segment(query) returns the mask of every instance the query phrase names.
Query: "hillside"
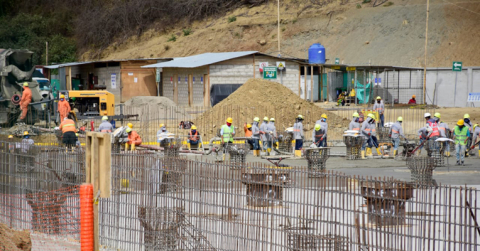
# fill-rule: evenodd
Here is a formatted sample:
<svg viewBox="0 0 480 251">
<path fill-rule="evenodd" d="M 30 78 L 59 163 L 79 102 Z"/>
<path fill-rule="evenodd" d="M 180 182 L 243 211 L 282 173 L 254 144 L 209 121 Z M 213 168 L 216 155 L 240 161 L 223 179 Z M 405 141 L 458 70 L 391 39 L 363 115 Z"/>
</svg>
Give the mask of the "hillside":
<svg viewBox="0 0 480 251">
<path fill-rule="evenodd" d="M 282 55 L 306 58 L 308 46 L 315 42 L 321 42 L 327 49 L 327 58 L 332 60 L 338 56 L 344 64 L 359 64 L 413 66 L 423 66 L 425 34 L 426 6 L 425 1 L 409 0 L 394 0 L 373 8 L 373 2 L 363 4 L 359 1 L 344 1 L 286 0 L 281 4 Z M 82 55 L 81 60 L 90 60 L 93 54 L 98 59 L 142 58 L 184 56 L 207 52 L 254 50 L 275 55 L 277 51 L 276 0 L 271 3 L 250 8 L 246 7 L 239 8 L 224 15 L 188 25 L 184 24 L 166 31 L 149 30 L 139 37 L 130 37 L 126 42 L 113 44 L 103 51 L 93 50 Z M 480 65 L 480 51 L 477 46 L 480 42 L 480 1 L 454 1 L 431 0 L 430 5 L 428 63 L 428 67 L 450 67 L 453 61 L 463 61 L 465 66 Z M 189 35 L 185 36 L 183 30 L 191 31 Z M 169 41 L 174 36 L 176 41 Z"/>
</svg>

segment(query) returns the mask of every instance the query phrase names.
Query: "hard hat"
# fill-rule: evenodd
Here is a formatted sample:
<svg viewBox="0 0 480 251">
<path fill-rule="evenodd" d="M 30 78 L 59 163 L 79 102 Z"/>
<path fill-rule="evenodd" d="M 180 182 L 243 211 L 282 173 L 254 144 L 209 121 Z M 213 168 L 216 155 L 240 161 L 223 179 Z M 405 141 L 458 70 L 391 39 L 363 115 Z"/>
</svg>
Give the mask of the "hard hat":
<svg viewBox="0 0 480 251">
<path fill-rule="evenodd" d="M 8 138 L 11 139 L 15 137 L 13 135 L 9 135 Z"/>
<path fill-rule="evenodd" d="M 25 136 L 29 135 L 29 132 L 28 131 L 24 131 L 23 135 Z"/>
<path fill-rule="evenodd" d="M 107 121 L 108 119 L 108 117 L 107 116 L 103 116 L 102 119 L 102 121 Z"/>
<path fill-rule="evenodd" d="M 302 115 L 298 115 L 299 120 L 300 119 L 303 119 L 303 116 Z"/>
<path fill-rule="evenodd" d="M 191 128 L 192 130 L 196 130 L 198 128 L 194 125 L 192 125 Z"/>
<path fill-rule="evenodd" d="M 315 131 L 319 131 L 321 129 L 321 125 L 319 124 L 315 124 Z"/>
<path fill-rule="evenodd" d="M 259 119 L 260 118 L 256 117 L 253 119 L 255 122 L 259 122 Z"/>
<path fill-rule="evenodd" d="M 132 123 L 128 123 L 127 125 L 129 128 L 133 128 L 133 124 Z"/>
<path fill-rule="evenodd" d="M 378 100 L 381 99 L 380 95 L 379 97 L 378 95 L 376 99 Z"/>
<path fill-rule="evenodd" d="M 462 120 L 458 120 L 457 125 L 462 126 L 464 125 L 464 120 L 460 119 Z"/>
<path fill-rule="evenodd" d="M 464 119 L 470 119 L 470 115 L 469 114 L 465 114 L 464 117 Z"/>
<path fill-rule="evenodd" d="M 79 134 L 78 133 L 75 134 L 78 138 Z"/>
<path fill-rule="evenodd" d="M 403 122 L 403 117 L 399 116 L 397 119 L 397 121 L 402 122 Z"/>
<path fill-rule="evenodd" d="M 161 128 L 165 126 L 165 125 L 163 123 L 158 126 Z"/>
<path fill-rule="evenodd" d="M 24 82 L 23 85 L 24 87 L 28 87 L 29 86 L 28 82 Z"/>
<path fill-rule="evenodd" d="M 132 131 L 132 128 L 128 127 L 127 126 L 126 132 L 129 133 Z"/>
<path fill-rule="evenodd" d="M 61 93 L 60 98 L 64 98 L 66 97 L 62 94 Z"/>
<path fill-rule="evenodd" d="M 371 113 L 366 116 L 375 120 L 376 118 L 374 114 Z"/>
<path fill-rule="evenodd" d="M 355 112 L 354 114 L 353 112 L 353 117 L 357 117 L 356 118 L 360 117 L 358 113 L 359 112 Z"/>
<path fill-rule="evenodd" d="M 251 124 L 247 124 L 247 128 L 251 128 L 253 126 Z"/>
<path fill-rule="evenodd" d="M 416 95 L 412 95 L 412 98 L 416 98 Z"/>
<path fill-rule="evenodd" d="M 270 118 L 270 121 L 275 122 L 275 119 L 274 118 Z"/>
<path fill-rule="evenodd" d="M 230 117 L 228 118 L 227 118 L 226 122 L 229 123 L 233 123 L 233 119 Z"/>
<path fill-rule="evenodd" d="M 263 119 L 264 121 L 268 121 L 269 119 L 269 118 L 265 116 Z"/>
<path fill-rule="evenodd" d="M 434 114 L 434 117 L 441 118 L 441 114 L 437 112 Z"/>
<path fill-rule="evenodd" d="M 424 116 L 425 118 L 430 117 L 431 117 L 431 114 L 429 113 L 425 113 Z"/>
<path fill-rule="evenodd" d="M 326 114 L 322 114 L 321 117 L 322 118 L 328 119 L 326 118 L 328 118 Z"/>
<path fill-rule="evenodd" d="M 473 128 L 475 131 L 475 128 L 479 126 L 478 124 L 474 124 Z"/>
</svg>

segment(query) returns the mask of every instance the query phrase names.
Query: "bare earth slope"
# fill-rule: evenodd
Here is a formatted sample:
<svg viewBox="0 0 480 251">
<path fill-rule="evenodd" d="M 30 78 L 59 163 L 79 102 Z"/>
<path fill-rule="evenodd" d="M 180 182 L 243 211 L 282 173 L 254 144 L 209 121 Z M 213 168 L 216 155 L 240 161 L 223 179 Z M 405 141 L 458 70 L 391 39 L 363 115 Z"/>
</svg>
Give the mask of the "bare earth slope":
<svg viewBox="0 0 480 251">
<path fill-rule="evenodd" d="M 323 7 L 312 3 L 322 1 L 298 0 L 284 0 L 281 5 L 282 55 L 306 58 L 308 48 L 312 43 L 321 42 L 327 49 L 327 58 L 332 60 L 338 56 L 344 64 L 364 64 L 410 66 L 422 66 L 423 62 L 425 35 L 426 1 L 412 0 L 392 0 L 393 5 L 373 7 L 373 2 L 364 5 L 359 1 L 351 1 L 342 5 L 340 0 L 335 0 Z M 272 3 L 252 8 L 242 8 L 218 18 L 194 23 L 190 25 L 180 24 L 172 30 L 165 32 L 150 30 L 140 37 L 133 37 L 123 44 L 114 44 L 100 54 L 102 59 L 138 58 L 184 56 L 207 52 L 256 50 L 275 55 L 277 50 L 276 4 Z M 453 61 L 463 61 L 465 66 L 480 65 L 480 1 L 476 0 L 430 0 L 428 67 L 450 67 Z M 182 30 L 188 28 L 193 33 L 184 37 Z M 228 23 L 228 17 L 236 16 L 236 21 Z M 173 35 L 177 38 L 175 42 L 166 41 Z M 90 54 L 85 53 L 82 59 L 87 60 Z"/>
</svg>

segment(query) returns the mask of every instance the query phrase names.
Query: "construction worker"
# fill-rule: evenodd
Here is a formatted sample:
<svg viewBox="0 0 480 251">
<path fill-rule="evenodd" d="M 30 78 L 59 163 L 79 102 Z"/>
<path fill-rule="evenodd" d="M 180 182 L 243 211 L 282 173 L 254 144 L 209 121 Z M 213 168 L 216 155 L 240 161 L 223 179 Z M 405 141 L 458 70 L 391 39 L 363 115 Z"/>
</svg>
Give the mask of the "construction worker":
<svg viewBox="0 0 480 251">
<path fill-rule="evenodd" d="M 321 139 L 320 145 L 318 146 L 323 147 L 327 147 L 327 139 L 328 127 L 327 118 L 328 118 L 326 114 L 322 114 L 321 117 L 321 119 L 316 121 L 315 124 L 320 124 L 322 129 L 323 135 Z"/>
<path fill-rule="evenodd" d="M 34 163 L 35 158 L 32 154 L 28 154 L 31 147 L 34 146 L 34 140 L 30 138 L 29 133 L 28 131 L 24 131 L 23 136 L 22 143 L 21 141 L 20 147 L 21 151 L 24 155 L 19 157 L 20 162 L 23 166 L 23 171 L 30 171 L 34 169 Z"/>
<path fill-rule="evenodd" d="M 315 124 L 314 129 L 312 132 L 312 140 L 314 144 L 318 147 L 321 147 L 322 139 L 324 132 L 325 131 L 321 130 L 321 125 L 319 124 Z"/>
<path fill-rule="evenodd" d="M 23 85 L 23 90 L 21 99 L 19 104 L 22 112 L 20 118 L 20 120 L 24 120 L 26 118 L 28 110 L 28 106 L 31 102 L 32 98 L 32 93 L 30 88 L 28 82 L 24 82 Z"/>
<path fill-rule="evenodd" d="M 160 134 L 167 134 L 168 132 L 166 128 L 165 123 L 164 125 L 163 123 L 159 125 L 159 129 L 160 128 L 157 132 L 157 143 L 160 143 L 161 146 L 163 146 L 163 144 L 168 142 L 168 140 L 166 139 L 160 140 L 161 138 L 165 138 L 163 137 L 167 135 L 163 135 L 163 136 Z"/>
<path fill-rule="evenodd" d="M 79 134 L 78 133 L 74 134 L 76 135 L 76 148 L 80 148 L 81 147 L 81 143 L 79 139 Z"/>
<path fill-rule="evenodd" d="M 431 133 L 428 135 L 428 139 L 431 139 L 436 140 L 439 136 L 440 138 L 440 132 L 438 126 L 437 120 L 433 118 L 431 118 L 431 114 L 429 113 L 425 113 L 424 116 L 426 120 L 426 126 L 432 129 Z"/>
<path fill-rule="evenodd" d="M 188 140 L 187 142 L 191 145 L 198 145 L 200 142 L 200 138 L 199 134 L 195 125 L 192 125 L 188 136 Z"/>
<path fill-rule="evenodd" d="M 298 115 L 296 119 L 296 123 L 294 123 L 293 130 L 293 134 L 295 141 L 295 157 L 301 157 L 302 153 L 301 152 L 303 145 L 304 134 L 303 130 L 303 126 L 302 121 L 304 120 L 302 115 Z"/>
<path fill-rule="evenodd" d="M 360 125 L 359 120 L 360 116 L 359 116 L 358 112 L 354 112 L 356 113 L 353 113 L 353 117 L 352 120 L 349 125 L 349 130 L 361 131 L 360 130 Z"/>
<path fill-rule="evenodd" d="M 61 129 L 63 134 L 62 139 L 62 143 L 66 145 L 67 149 L 72 149 L 72 147 L 76 145 L 76 134 L 77 130 L 75 126 L 75 122 L 72 120 L 72 116 L 70 114 L 68 117 L 64 118 L 64 119 L 60 125 L 60 131 Z"/>
<path fill-rule="evenodd" d="M 397 122 L 392 125 L 390 129 L 390 133 L 393 145 L 394 151 L 393 155 L 396 156 L 397 154 L 400 141 L 400 136 L 403 137 L 408 143 L 408 141 L 404 134 L 402 125 L 403 121 L 403 117 L 398 117 L 397 120 Z"/>
<path fill-rule="evenodd" d="M 416 104 L 416 95 L 412 95 L 412 97 L 409 101 L 408 104 Z"/>
<path fill-rule="evenodd" d="M 472 124 L 470 120 L 470 115 L 468 114 L 464 114 L 464 125 L 468 128 L 470 135 L 467 142 L 466 147 L 466 151 L 465 156 L 468 157 L 469 155 L 469 150 L 472 144 L 473 129 Z"/>
<path fill-rule="evenodd" d="M 363 123 L 361 129 L 361 133 L 365 140 L 363 145 L 362 146 L 361 151 L 362 159 L 365 159 L 365 156 L 371 157 L 373 156 L 371 148 L 375 147 L 378 155 L 383 157 L 381 152 L 380 151 L 377 138 L 376 137 L 376 126 L 375 115 L 371 114 L 367 114 L 367 118 Z"/>
<path fill-rule="evenodd" d="M 246 138 L 251 138 L 253 134 L 252 133 L 252 125 L 250 124 L 244 123 L 244 133 Z M 247 143 L 251 146 L 251 149 L 253 149 L 253 139 L 247 139 Z"/>
<path fill-rule="evenodd" d="M 8 143 L 9 141 L 8 147 L 8 151 L 12 153 L 14 152 L 15 148 L 14 137 L 13 135 L 9 135 L 8 138 Z"/>
<path fill-rule="evenodd" d="M 272 147 L 276 147 L 277 141 L 277 133 L 275 124 L 275 120 L 274 118 L 270 118 L 270 123 L 269 121 L 268 127 L 271 137 L 271 141 Z"/>
<path fill-rule="evenodd" d="M 418 130 L 418 134 L 420 141 L 420 145 L 421 145 L 417 151 L 416 150 L 417 155 L 421 155 L 421 150 L 422 152 L 423 147 L 422 143 L 427 140 L 428 140 L 428 135 L 431 133 L 432 129 L 430 127 L 426 126 L 424 127 L 423 127 Z"/>
<path fill-rule="evenodd" d="M 260 121 L 258 117 L 255 117 L 253 122 L 251 132 L 252 130 L 252 132 L 253 152 L 254 156 L 259 157 L 260 155 L 260 148 L 259 144 L 260 136 L 260 131 L 258 123 Z"/>
<path fill-rule="evenodd" d="M 127 126 L 128 127 L 132 129 L 133 129 L 133 124 L 132 123 L 128 123 Z"/>
<path fill-rule="evenodd" d="M 60 96 L 60 100 L 57 105 L 57 113 L 59 113 L 60 119 L 61 122 L 67 117 L 71 110 L 70 104 L 65 99 L 65 97 L 62 93 Z"/>
<path fill-rule="evenodd" d="M 473 127 L 473 131 L 472 129 L 473 133 L 472 140 L 472 145 L 470 149 L 473 150 L 475 147 L 477 138 L 480 134 L 480 128 L 478 124 L 474 124 Z M 479 143 L 479 146 L 478 155 L 480 159 L 480 145 Z"/>
<path fill-rule="evenodd" d="M 220 136 L 221 134 L 221 141 L 224 151 L 223 155 L 223 159 L 225 162 L 225 157 L 227 150 L 228 145 L 231 144 L 229 145 L 233 144 L 233 137 L 235 134 L 235 129 L 233 125 L 232 126 L 233 121 L 234 120 L 230 117 L 226 119 L 226 124 L 221 127 Z"/>
<path fill-rule="evenodd" d="M 268 125 L 269 119 L 268 117 L 264 117 L 262 122 L 260 126 L 261 136 L 262 144 L 262 148 L 263 152 L 267 152 L 268 155 L 268 149 L 271 149 L 271 145 L 270 136 Z"/>
<path fill-rule="evenodd" d="M 99 132 L 106 133 L 111 133 L 113 131 L 113 127 L 111 123 L 108 121 L 108 117 L 107 116 L 103 116 L 102 119 L 102 123 L 99 125 L 98 130 Z"/>
<path fill-rule="evenodd" d="M 453 133 L 454 137 L 453 138 L 455 142 L 456 157 L 457 163 L 456 161 L 456 165 L 464 165 L 465 150 L 468 139 L 470 135 L 470 131 L 469 131 L 467 126 L 465 126 L 465 121 L 463 120 L 459 120 L 454 128 Z"/>
<path fill-rule="evenodd" d="M 449 127 L 447 123 L 441 121 L 441 114 L 437 112 L 437 113 L 434 114 L 434 118 L 437 122 L 440 135 L 440 137 L 447 138 L 449 138 L 451 134 L 450 128 Z M 449 157 L 450 155 L 450 146 L 449 142 L 446 141 L 442 142 L 442 143 L 445 155 L 445 156 Z"/>
<path fill-rule="evenodd" d="M 136 131 L 135 131 L 128 127 L 126 130 L 126 131 L 128 135 L 128 141 L 125 145 L 125 149 L 127 152 L 130 146 L 131 149 L 129 150 L 134 151 L 135 151 L 136 146 L 138 146 L 142 143 L 142 139 L 141 138 Z"/>
<path fill-rule="evenodd" d="M 379 116 L 380 121 L 378 126 L 380 127 L 384 127 L 384 115 L 385 107 L 381 97 L 379 96 L 377 96 L 376 101 L 373 107 L 373 110 L 377 111 Z"/>
</svg>

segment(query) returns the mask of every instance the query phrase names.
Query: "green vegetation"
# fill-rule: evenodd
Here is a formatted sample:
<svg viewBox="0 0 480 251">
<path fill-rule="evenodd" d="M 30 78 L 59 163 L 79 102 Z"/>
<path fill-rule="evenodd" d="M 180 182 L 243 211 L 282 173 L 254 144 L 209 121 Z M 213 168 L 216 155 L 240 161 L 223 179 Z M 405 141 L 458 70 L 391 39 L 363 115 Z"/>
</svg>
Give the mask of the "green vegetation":
<svg viewBox="0 0 480 251">
<path fill-rule="evenodd" d="M 228 17 L 228 23 L 235 22 L 236 21 L 236 17 L 234 16 L 230 16 L 232 17 Z"/>
<path fill-rule="evenodd" d="M 171 37 L 168 38 L 167 42 L 175 42 L 177 38 L 176 37 L 173 33 L 171 36 Z"/>
<path fill-rule="evenodd" d="M 362 8 L 363 7 L 359 4 L 357 4 L 356 7 L 358 9 Z"/>
<path fill-rule="evenodd" d="M 183 29 L 183 35 L 186 36 L 190 35 L 192 32 L 190 28 L 188 29 Z"/>
<path fill-rule="evenodd" d="M 362 4 L 366 4 L 371 2 L 371 0 L 363 0 Z"/>
<path fill-rule="evenodd" d="M 390 2 L 388 2 L 383 5 L 384 7 L 388 7 L 394 5 L 394 3 L 389 1 Z"/>
</svg>

